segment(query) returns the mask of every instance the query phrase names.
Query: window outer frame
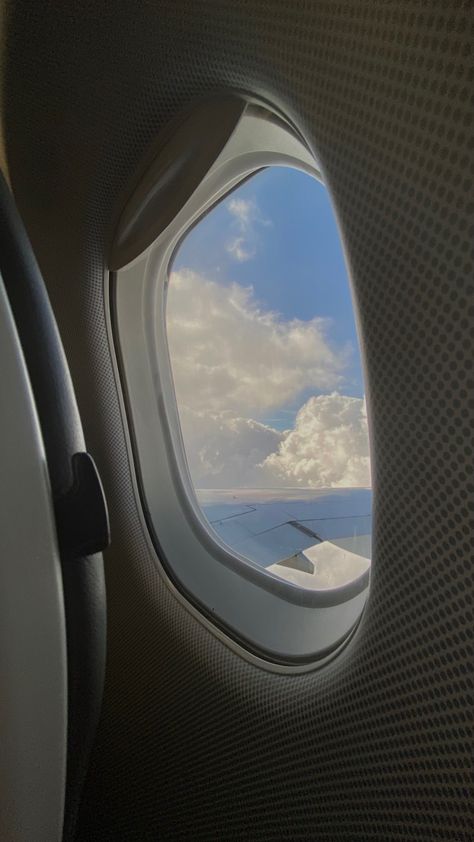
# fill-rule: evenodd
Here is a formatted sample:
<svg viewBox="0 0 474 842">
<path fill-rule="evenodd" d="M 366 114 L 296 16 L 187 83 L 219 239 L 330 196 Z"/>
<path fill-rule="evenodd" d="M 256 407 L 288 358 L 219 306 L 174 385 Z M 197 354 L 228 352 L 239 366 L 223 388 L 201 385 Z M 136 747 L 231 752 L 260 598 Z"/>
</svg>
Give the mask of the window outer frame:
<svg viewBox="0 0 474 842">
<path fill-rule="evenodd" d="M 307 591 L 272 574 L 227 547 L 209 525 L 199 505 L 188 470 L 175 395 L 166 332 L 166 294 L 173 257 L 187 233 L 211 208 L 251 175 L 268 166 L 293 166 L 322 181 L 321 171 L 304 142 L 279 118 L 248 104 L 232 136 L 195 191 L 174 218 L 140 256 L 108 277 L 110 296 L 109 328 L 124 396 L 124 410 L 128 418 L 131 435 L 130 445 L 137 470 L 137 489 L 153 541 L 157 569 L 198 612 L 246 650 L 269 662 L 287 665 L 320 663 L 342 646 L 359 622 L 368 596 L 370 571 L 347 585 L 326 591 Z"/>
</svg>

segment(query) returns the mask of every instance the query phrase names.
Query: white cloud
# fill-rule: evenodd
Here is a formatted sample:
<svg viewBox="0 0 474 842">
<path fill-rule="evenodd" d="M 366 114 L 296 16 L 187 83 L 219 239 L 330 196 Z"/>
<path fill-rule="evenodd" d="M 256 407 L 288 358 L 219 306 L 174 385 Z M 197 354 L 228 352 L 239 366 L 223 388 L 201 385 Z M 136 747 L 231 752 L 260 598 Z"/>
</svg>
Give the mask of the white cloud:
<svg viewBox="0 0 474 842">
<path fill-rule="evenodd" d="M 171 276 L 168 294 L 167 315 L 168 339 L 181 422 L 191 474 L 197 488 L 262 487 L 321 487 L 368 486 L 370 482 L 366 409 L 364 400 L 338 394 L 333 389 L 344 384 L 343 373 L 349 352 L 335 350 L 327 339 L 328 323 L 321 319 L 285 321 L 274 312 L 264 311 L 255 299 L 252 289 L 233 284 L 224 286 L 190 271 L 182 271 Z M 312 397 L 300 408 L 292 429 L 280 432 L 258 420 L 270 411 L 285 406 L 309 389 L 331 390 L 331 394 Z"/>
<path fill-rule="evenodd" d="M 314 487 L 354 487 L 370 485 L 370 465 L 369 461 L 367 420 L 365 400 L 334 393 L 310 398 L 297 413 L 294 429 L 287 433 L 277 449 L 264 460 L 263 469 L 275 485 Z"/>
<path fill-rule="evenodd" d="M 193 410 L 183 405 L 180 409 L 181 427 L 185 444 L 189 470 L 196 488 L 260 487 L 265 478 L 261 465 L 269 455 L 275 452 L 285 435 L 254 420 L 235 416 L 228 412 L 213 413 Z"/>
<path fill-rule="evenodd" d="M 327 336 L 330 323 L 323 319 L 284 321 L 277 313 L 263 310 L 255 299 L 252 288 L 244 288 L 236 284 L 224 285 L 208 280 L 193 272 L 186 270 L 171 275 L 167 303 L 167 331 L 178 402 L 198 411 L 218 412 L 231 411 L 235 416 L 261 418 L 270 410 L 286 406 L 305 390 L 324 391 L 333 390 L 344 383 L 343 373 L 350 354 L 349 348 L 338 350 L 331 345 Z"/>
<path fill-rule="evenodd" d="M 244 262 L 250 260 L 255 256 L 256 251 L 255 247 L 251 247 L 248 245 L 243 237 L 237 237 L 229 243 L 226 248 L 227 252 L 239 262 Z"/>
<path fill-rule="evenodd" d="M 370 485 L 370 472 L 365 404 L 363 399 L 332 394 L 310 398 L 299 411 L 293 430 L 281 432 L 253 420 L 234 416 L 231 412 L 211 413 L 203 411 L 196 412 L 183 405 L 180 415 L 189 468 L 195 488 L 273 488 L 296 487 L 322 488 L 335 487 L 364 487 Z"/>
<path fill-rule="evenodd" d="M 227 208 L 229 212 L 239 223 L 242 228 L 247 227 L 251 221 L 256 217 L 256 206 L 255 201 L 232 197 L 227 204 Z"/>
<path fill-rule="evenodd" d="M 247 200 L 233 196 L 226 202 L 226 208 L 233 218 L 234 224 L 234 230 L 237 229 L 237 235 L 232 238 L 226 245 L 226 250 L 233 258 L 239 262 L 247 261 L 253 258 L 257 251 L 258 239 L 258 227 L 262 225 L 267 226 L 272 223 L 261 215 L 256 202 L 252 199 Z"/>
</svg>

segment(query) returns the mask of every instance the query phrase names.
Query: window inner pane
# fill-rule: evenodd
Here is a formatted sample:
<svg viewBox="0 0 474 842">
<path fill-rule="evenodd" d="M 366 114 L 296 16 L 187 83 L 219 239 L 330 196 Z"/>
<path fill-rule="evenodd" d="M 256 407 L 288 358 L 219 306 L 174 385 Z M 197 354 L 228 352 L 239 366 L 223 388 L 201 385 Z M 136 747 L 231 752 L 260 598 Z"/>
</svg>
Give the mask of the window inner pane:
<svg viewBox="0 0 474 842">
<path fill-rule="evenodd" d="M 371 494 L 367 422 L 362 371 L 349 284 L 337 226 L 327 190 L 318 180 L 296 169 L 269 166 L 241 185 L 205 215 L 181 242 L 170 273 L 166 313 L 170 359 L 188 468 L 199 503 L 212 529 L 227 546 L 276 575 L 305 588 L 324 589 L 340 586 L 361 576 L 371 565 Z"/>
</svg>

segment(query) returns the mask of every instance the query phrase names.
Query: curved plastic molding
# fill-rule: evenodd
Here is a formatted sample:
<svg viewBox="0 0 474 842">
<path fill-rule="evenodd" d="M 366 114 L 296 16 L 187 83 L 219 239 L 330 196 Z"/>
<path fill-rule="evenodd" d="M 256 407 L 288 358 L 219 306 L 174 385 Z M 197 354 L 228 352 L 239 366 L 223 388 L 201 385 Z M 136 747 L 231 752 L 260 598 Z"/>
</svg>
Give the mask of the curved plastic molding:
<svg viewBox="0 0 474 842">
<path fill-rule="evenodd" d="M 183 117 L 168 130 L 165 138 L 162 137 L 153 151 L 152 161 L 146 167 L 118 223 L 109 257 L 109 269 L 116 271 L 129 263 L 141 254 L 173 220 L 199 185 L 214 163 L 235 129 L 246 106 L 246 102 L 235 95 L 211 99 Z"/>
</svg>

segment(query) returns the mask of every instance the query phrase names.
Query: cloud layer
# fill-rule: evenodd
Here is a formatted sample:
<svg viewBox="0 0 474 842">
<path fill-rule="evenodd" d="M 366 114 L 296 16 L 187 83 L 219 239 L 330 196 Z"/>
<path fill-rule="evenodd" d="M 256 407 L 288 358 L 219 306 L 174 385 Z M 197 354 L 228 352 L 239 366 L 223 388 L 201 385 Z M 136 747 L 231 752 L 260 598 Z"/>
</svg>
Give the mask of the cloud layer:
<svg viewBox="0 0 474 842">
<path fill-rule="evenodd" d="M 305 390 L 325 391 L 334 389 L 344 381 L 343 374 L 350 349 L 337 350 L 328 341 L 329 322 L 323 319 L 282 321 L 277 313 L 262 310 L 254 298 L 252 289 L 235 284 L 223 285 L 186 270 L 171 275 L 167 303 L 167 329 L 176 391 L 180 402 L 196 410 L 204 410 L 214 413 L 229 409 L 240 416 L 261 417 L 270 410 L 285 406 Z"/>
<path fill-rule="evenodd" d="M 274 471 L 263 468 L 266 459 L 276 452 L 284 438 L 283 434 L 255 420 L 236 416 L 229 412 L 212 413 L 193 410 L 183 405 L 180 409 L 180 417 L 190 473 L 196 488 L 257 488 L 268 485 L 274 486 Z"/>
<path fill-rule="evenodd" d="M 252 289 L 233 284 L 223 285 L 186 270 L 171 275 L 167 306 L 167 325 L 170 354 L 183 434 L 191 476 L 197 488 L 368 486 L 370 482 L 366 410 L 364 400 L 338 394 L 335 389 L 342 387 L 349 349 L 335 349 L 328 340 L 329 323 L 322 319 L 284 321 L 277 313 L 263 309 L 255 299 Z M 270 411 L 284 407 L 308 390 L 331 392 L 309 398 L 299 410 L 292 429 L 281 432 L 259 421 Z"/>
<path fill-rule="evenodd" d="M 370 467 L 368 449 L 365 403 L 362 399 L 333 394 L 310 398 L 299 411 L 293 430 L 281 432 L 254 420 L 235 416 L 230 412 L 208 413 L 181 406 L 180 417 L 191 476 L 196 488 L 279 488 L 290 487 L 313 488 L 370 486 Z"/>
</svg>

